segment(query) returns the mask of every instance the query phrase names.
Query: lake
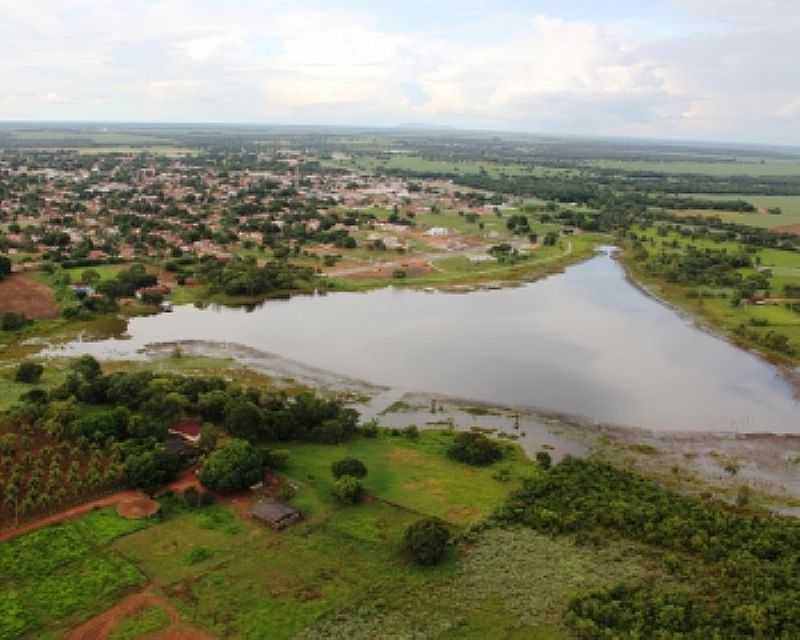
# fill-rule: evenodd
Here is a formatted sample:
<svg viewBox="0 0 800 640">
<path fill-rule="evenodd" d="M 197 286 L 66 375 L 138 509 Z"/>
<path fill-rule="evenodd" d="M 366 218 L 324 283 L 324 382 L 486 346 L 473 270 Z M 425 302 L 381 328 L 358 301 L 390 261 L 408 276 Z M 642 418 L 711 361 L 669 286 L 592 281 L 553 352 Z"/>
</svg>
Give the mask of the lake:
<svg viewBox="0 0 800 640">
<path fill-rule="evenodd" d="M 229 342 L 272 353 L 315 367 L 400 390 L 432 392 L 505 405 L 518 405 L 585 417 L 595 421 L 669 431 L 800 432 L 800 404 L 779 371 L 764 361 L 694 327 L 690 322 L 629 284 L 621 267 L 605 253 L 558 274 L 522 287 L 465 294 L 432 293 L 389 288 L 366 293 L 339 293 L 267 302 L 255 309 L 176 307 L 173 313 L 131 319 L 127 338 L 72 343 L 64 349 L 69 354 L 90 353 L 101 358 L 131 358 L 147 344 L 185 340 Z"/>
</svg>

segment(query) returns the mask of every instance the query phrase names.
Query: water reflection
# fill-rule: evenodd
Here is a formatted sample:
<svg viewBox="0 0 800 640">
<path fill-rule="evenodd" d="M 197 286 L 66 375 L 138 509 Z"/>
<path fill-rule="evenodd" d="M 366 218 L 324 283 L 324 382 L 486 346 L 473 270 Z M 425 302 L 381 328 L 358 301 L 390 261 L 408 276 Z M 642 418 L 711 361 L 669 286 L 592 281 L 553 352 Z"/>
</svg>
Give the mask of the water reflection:
<svg viewBox="0 0 800 640">
<path fill-rule="evenodd" d="M 503 404 L 531 406 L 590 418 L 594 420 L 662 430 L 775 431 L 800 431 L 800 406 L 777 370 L 759 359 L 692 327 L 688 322 L 628 284 L 619 265 L 605 254 L 529 286 L 461 295 L 388 289 L 362 294 L 338 294 L 271 301 L 255 309 L 177 307 L 172 314 L 132 319 L 129 328 L 130 339 L 70 344 L 70 351 L 109 357 L 131 357 L 147 343 L 192 339 L 238 343 L 359 379 L 404 390 L 433 392 Z"/>
</svg>

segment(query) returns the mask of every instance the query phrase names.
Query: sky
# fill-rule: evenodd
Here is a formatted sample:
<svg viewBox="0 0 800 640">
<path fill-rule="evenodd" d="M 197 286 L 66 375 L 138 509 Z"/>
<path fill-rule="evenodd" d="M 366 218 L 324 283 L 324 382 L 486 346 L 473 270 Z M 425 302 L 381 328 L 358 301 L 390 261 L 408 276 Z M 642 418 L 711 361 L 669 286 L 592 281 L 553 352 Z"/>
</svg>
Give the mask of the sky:
<svg viewBox="0 0 800 640">
<path fill-rule="evenodd" d="M 800 64 L 797 60 L 800 6 L 799 0 L 451 0 L 403 1 L 350 0 L 341 2 L 269 0 L 0 0 L 0 120 L 207 122 L 319 125 L 393 126 L 411 124 L 563 134 L 800 144 Z"/>
</svg>

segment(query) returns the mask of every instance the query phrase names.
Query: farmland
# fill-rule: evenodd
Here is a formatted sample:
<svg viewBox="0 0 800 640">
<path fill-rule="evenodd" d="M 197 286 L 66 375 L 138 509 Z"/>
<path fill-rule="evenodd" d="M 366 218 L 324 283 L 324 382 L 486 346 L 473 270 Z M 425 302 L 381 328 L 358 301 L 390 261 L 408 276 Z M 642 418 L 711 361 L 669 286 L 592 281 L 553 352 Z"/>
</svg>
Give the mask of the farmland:
<svg viewBox="0 0 800 640">
<path fill-rule="evenodd" d="M 337 446 L 291 445 L 286 478 L 298 488 L 293 500 L 307 515 L 303 523 L 283 532 L 273 532 L 245 516 L 249 497 L 198 509 L 188 509 L 174 497 L 164 500 L 164 520 L 153 524 L 125 521 L 104 510 L 75 521 L 23 536 L 1 548 L 0 575 L 30 580 L 28 586 L 7 590 L 0 616 L 0 639 L 58 631 L 109 607 L 121 594 L 148 586 L 176 607 L 185 622 L 219 637 L 272 638 L 371 637 L 377 628 L 390 637 L 419 633 L 435 637 L 569 638 L 560 618 L 570 598 L 579 592 L 657 571 L 646 559 L 632 556 L 616 544 L 591 551 L 532 532 L 487 531 L 465 548 L 452 551 L 443 565 L 428 569 L 415 568 L 401 550 L 402 529 L 423 514 L 443 517 L 456 529 L 478 522 L 501 504 L 522 478 L 541 473 L 515 451 L 497 468 L 476 469 L 447 460 L 442 454 L 452 435 L 425 432 L 414 439 L 387 435 Z M 357 506 L 342 507 L 331 498 L 330 462 L 345 454 L 359 456 L 370 468 L 366 484 L 371 499 Z M 59 585 L 75 579 L 77 570 L 87 574 L 68 591 L 73 594 L 91 579 L 93 587 L 59 608 L 13 614 L 21 596 L 40 602 L 61 587 L 34 579 L 47 571 Z M 126 630 L 144 624 L 139 615 L 122 622 L 113 637 L 125 637 Z M 2 557 L 18 559 L 13 564 L 3 563 Z M 114 567 L 114 580 L 105 572 Z M 493 479 L 503 468 L 502 480 Z M 92 564 L 83 559 L 92 552 Z"/>
</svg>

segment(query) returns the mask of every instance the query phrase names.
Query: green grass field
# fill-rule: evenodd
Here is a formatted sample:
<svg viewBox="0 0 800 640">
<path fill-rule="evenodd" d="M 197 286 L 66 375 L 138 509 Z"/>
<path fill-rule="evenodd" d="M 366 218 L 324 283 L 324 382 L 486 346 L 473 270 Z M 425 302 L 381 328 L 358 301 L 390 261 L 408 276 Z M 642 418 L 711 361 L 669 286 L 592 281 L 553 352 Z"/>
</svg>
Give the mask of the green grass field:
<svg viewBox="0 0 800 640">
<path fill-rule="evenodd" d="M 588 162 L 589 166 L 606 169 L 612 169 L 628 171 L 650 171 L 668 174 L 695 174 L 719 176 L 739 175 L 758 176 L 787 176 L 800 175 L 800 157 L 796 160 L 779 160 L 768 158 L 763 161 L 739 160 L 729 162 L 685 161 L 595 160 Z"/>
<path fill-rule="evenodd" d="M 440 566 L 425 568 L 415 565 L 401 548 L 404 528 L 424 514 L 446 518 L 458 533 L 495 510 L 523 477 L 542 472 L 511 444 L 504 459 L 487 468 L 475 468 L 448 460 L 443 453 L 453 435 L 447 432 L 423 432 L 415 439 L 382 433 L 375 439 L 357 439 L 339 446 L 288 443 L 290 463 L 284 474 L 298 487 L 293 502 L 305 511 L 304 521 L 279 533 L 246 517 L 247 496 L 190 511 L 176 499 L 164 499 L 164 520 L 148 524 L 123 520 L 110 511 L 97 511 L 65 525 L 50 527 L 0 545 L 0 639 L 54 637 L 107 608 L 127 592 L 146 586 L 174 603 L 184 621 L 219 637 L 274 640 L 297 638 L 305 640 L 395 638 L 567 640 L 570 636 L 561 617 L 571 598 L 586 591 L 659 573 L 658 567 L 633 547 L 613 543 L 581 548 L 568 538 L 553 539 L 528 529 L 491 529 L 470 533 L 469 542 L 453 548 Z M 330 463 L 344 455 L 360 457 L 370 470 L 364 483 L 370 495 L 360 505 L 342 506 L 331 495 Z M 122 621 L 111 633 L 114 640 L 128 640 L 166 627 L 166 611 L 152 606 Z"/>
<path fill-rule="evenodd" d="M 146 522 L 124 520 L 111 511 L 95 511 L 78 520 L 46 528 L 0 544 L 0 640 L 15 640 L 23 637 L 36 638 L 47 632 L 65 630 L 112 605 L 121 595 L 144 584 L 147 578 L 134 566 L 109 546 L 115 539 L 146 527 Z"/>
<path fill-rule="evenodd" d="M 322 164 L 329 166 L 374 173 L 380 170 L 399 170 L 443 175 L 458 174 L 475 174 L 484 171 L 490 175 L 496 176 L 501 174 L 512 175 L 530 175 L 543 176 L 563 174 L 572 172 L 572 170 L 522 164 L 500 163 L 489 161 L 456 161 L 434 160 L 412 155 L 398 154 L 386 159 L 369 156 L 355 156 L 352 160 L 342 161 L 326 161 Z"/>
<path fill-rule="evenodd" d="M 741 194 L 692 194 L 686 196 L 714 200 L 723 200 L 740 199 L 751 203 L 759 209 L 771 209 L 778 207 L 782 210 L 781 214 L 777 215 L 760 212 L 754 213 L 747 213 L 716 211 L 692 211 L 693 214 L 716 216 L 726 221 L 758 227 L 773 229 L 777 227 L 800 224 L 800 196 L 764 196 Z"/>
</svg>

